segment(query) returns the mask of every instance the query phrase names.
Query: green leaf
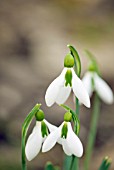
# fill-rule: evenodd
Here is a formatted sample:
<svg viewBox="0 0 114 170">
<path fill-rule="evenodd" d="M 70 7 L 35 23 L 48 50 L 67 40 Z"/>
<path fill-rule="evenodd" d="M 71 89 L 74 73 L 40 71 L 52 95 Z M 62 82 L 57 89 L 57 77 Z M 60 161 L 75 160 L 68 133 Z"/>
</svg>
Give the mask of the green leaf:
<svg viewBox="0 0 114 170">
<path fill-rule="evenodd" d="M 56 166 L 54 166 L 51 162 L 47 162 L 45 168 L 45 170 L 60 170 L 60 167 Z"/>
<path fill-rule="evenodd" d="M 52 163 L 51 162 L 47 162 L 45 168 L 45 170 L 54 170 L 54 167 Z"/>
<path fill-rule="evenodd" d="M 111 165 L 111 159 L 107 157 L 105 157 L 102 162 L 99 168 L 99 170 L 109 170 L 109 169 Z"/>
</svg>

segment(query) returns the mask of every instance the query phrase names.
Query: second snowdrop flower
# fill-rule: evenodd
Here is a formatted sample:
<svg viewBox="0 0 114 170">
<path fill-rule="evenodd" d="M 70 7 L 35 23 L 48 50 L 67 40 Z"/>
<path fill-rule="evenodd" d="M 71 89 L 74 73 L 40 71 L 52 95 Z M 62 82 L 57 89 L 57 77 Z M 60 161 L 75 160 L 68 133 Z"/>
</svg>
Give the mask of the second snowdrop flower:
<svg viewBox="0 0 114 170">
<path fill-rule="evenodd" d="M 75 72 L 73 68 L 74 64 L 74 59 L 72 55 L 71 54 L 67 54 L 64 61 L 64 65 L 65 67 L 62 72 L 49 86 L 46 92 L 45 99 L 47 106 L 51 106 L 56 102 L 58 104 L 63 104 L 68 98 L 70 94 L 72 88 L 75 95 L 79 100 L 82 103 L 87 107 L 90 107 L 90 101 L 89 96 L 82 82 L 78 77 Z"/>
<path fill-rule="evenodd" d="M 57 129 L 57 127 L 51 124 L 47 121 L 44 118 L 44 114 L 42 110 L 39 110 L 37 114 L 36 115 L 36 124 L 32 132 L 28 138 L 25 149 L 25 153 L 28 160 L 30 161 L 36 157 L 40 151 L 40 150 L 42 146 L 42 144 L 45 140 L 49 133 L 50 132 L 51 132 Z"/>
<path fill-rule="evenodd" d="M 112 104 L 114 100 L 113 93 L 111 89 L 107 83 L 99 76 L 97 72 L 93 71 L 89 71 L 86 73 L 85 74 L 82 80 L 87 90 L 90 97 L 92 96 L 93 91 L 96 91 L 98 95 L 104 102 L 108 104 Z"/>
<path fill-rule="evenodd" d="M 45 141 L 42 148 L 42 152 L 46 152 L 50 150 L 52 148 L 53 148 L 56 143 L 57 142 L 61 144 L 63 149 L 65 153 L 65 154 L 69 156 L 74 155 L 78 157 L 81 157 L 83 153 L 83 146 L 80 140 L 76 134 L 75 134 L 73 130 L 70 122 L 72 117 L 71 113 L 69 112 L 67 112 L 64 117 L 64 121 L 59 127 L 59 128 L 54 131 L 50 134 L 49 135 Z"/>
</svg>

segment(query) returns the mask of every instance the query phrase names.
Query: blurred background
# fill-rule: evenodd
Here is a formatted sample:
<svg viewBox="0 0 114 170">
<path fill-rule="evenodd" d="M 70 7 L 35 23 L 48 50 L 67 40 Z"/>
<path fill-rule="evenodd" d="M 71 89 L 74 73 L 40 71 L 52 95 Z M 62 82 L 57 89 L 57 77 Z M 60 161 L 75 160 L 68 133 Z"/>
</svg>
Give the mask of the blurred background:
<svg viewBox="0 0 114 170">
<path fill-rule="evenodd" d="M 114 0 L 48 0 L 5 0 L 0 2 L 0 170 L 14 170 L 12 169 L 21 170 L 21 127 L 24 119 L 28 113 L 36 103 L 42 103 L 42 108 L 46 115 L 47 120 L 58 125 L 63 121 L 64 110 L 56 105 L 47 109 L 44 99 L 46 89 L 52 80 L 59 75 L 63 67 L 63 61 L 64 57 L 68 52 L 67 44 L 71 44 L 76 47 L 80 55 L 82 63 L 82 76 L 86 70 L 88 61 L 85 56 L 84 49 L 89 49 L 97 58 L 102 75 L 114 91 Z M 103 103 L 101 105 L 101 111 L 93 156 L 90 169 L 97 170 L 103 157 L 107 155 L 112 157 L 113 162 L 111 168 L 113 170 L 114 168 L 114 105 L 109 106 Z M 45 163 L 49 160 L 55 165 L 61 166 L 64 156 L 60 145 L 56 145 L 53 150 L 45 154 L 40 153 L 32 162 L 28 163 L 28 169 L 37 170 L 43 169 Z M 91 110 L 87 109 L 82 105 L 80 117 L 82 125 L 81 128 L 81 139 L 86 146 L 87 135 L 89 128 L 89 124 L 91 116 Z M 67 102 L 67 104 L 74 108 L 74 104 L 72 102 L 72 94 Z M 30 128 L 30 132 L 35 122 L 34 121 Z M 81 168 L 84 157 L 81 160 Z"/>
</svg>

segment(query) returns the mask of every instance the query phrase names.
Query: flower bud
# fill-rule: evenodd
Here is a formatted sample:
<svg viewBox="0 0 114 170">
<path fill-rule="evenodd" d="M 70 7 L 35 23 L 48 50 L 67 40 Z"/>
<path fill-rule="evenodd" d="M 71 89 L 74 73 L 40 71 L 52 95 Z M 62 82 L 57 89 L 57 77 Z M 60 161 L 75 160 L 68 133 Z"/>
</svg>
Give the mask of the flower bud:
<svg viewBox="0 0 114 170">
<path fill-rule="evenodd" d="M 69 67 L 70 68 L 74 66 L 74 58 L 71 54 L 67 54 L 65 57 L 64 62 L 64 67 Z"/>
<path fill-rule="evenodd" d="M 44 112 L 40 109 L 35 115 L 37 121 L 42 121 L 44 118 Z"/>
<path fill-rule="evenodd" d="M 69 122 L 72 120 L 72 114 L 70 112 L 66 112 L 64 115 L 64 121 Z"/>
</svg>

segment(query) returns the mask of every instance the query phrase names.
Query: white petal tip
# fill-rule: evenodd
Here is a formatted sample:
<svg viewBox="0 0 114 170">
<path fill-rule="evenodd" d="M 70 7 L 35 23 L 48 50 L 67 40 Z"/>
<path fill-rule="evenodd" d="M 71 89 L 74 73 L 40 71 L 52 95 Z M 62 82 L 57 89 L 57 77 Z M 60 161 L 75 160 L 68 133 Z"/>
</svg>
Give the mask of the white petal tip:
<svg viewBox="0 0 114 170">
<path fill-rule="evenodd" d="M 82 157 L 83 155 L 83 145 L 82 148 L 80 150 L 78 157 Z"/>
<path fill-rule="evenodd" d="M 86 100 L 82 103 L 88 108 L 92 107 L 91 106 L 90 100 L 89 96 L 86 96 Z"/>
<path fill-rule="evenodd" d="M 53 106 L 47 102 L 46 101 L 46 105 L 49 107 Z"/>
<path fill-rule="evenodd" d="M 90 101 L 90 99 L 86 105 L 87 108 L 90 108 L 91 106 Z"/>
<path fill-rule="evenodd" d="M 35 158 L 30 158 L 26 156 L 28 161 L 31 161 Z"/>
<path fill-rule="evenodd" d="M 44 153 L 48 151 L 48 149 L 46 149 L 46 148 L 43 144 L 42 149 L 43 154 Z"/>
<path fill-rule="evenodd" d="M 78 157 L 81 158 L 83 156 L 83 152 L 79 154 Z"/>
<path fill-rule="evenodd" d="M 30 161 L 34 159 L 36 155 L 34 156 L 30 153 L 29 153 L 28 149 L 25 149 L 26 157 L 28 161 Z"/>
<path fill-rule="evenodd" d="M 45 95 L 45 101 L 47 106 L 50 107 L 54 104 L 52 103 L 54 102 L 50 101 L 50 98 L 47 98 Z"/>
<path fill-rule="evenodd" d="M 113 97 L 109 99 L 111 100 L 106 101 L 107 104 L 112 105 L 114 102 L 114 98 Z"/>
<path fill-rule="evenodd" d="M 111 104 L 110 105 L 114 103 L 114 97 L 113 92 L 110 88 L 111 93 L 110 91 L 110 97 L 108 97 L 107 104 Z"/>
</svg>

